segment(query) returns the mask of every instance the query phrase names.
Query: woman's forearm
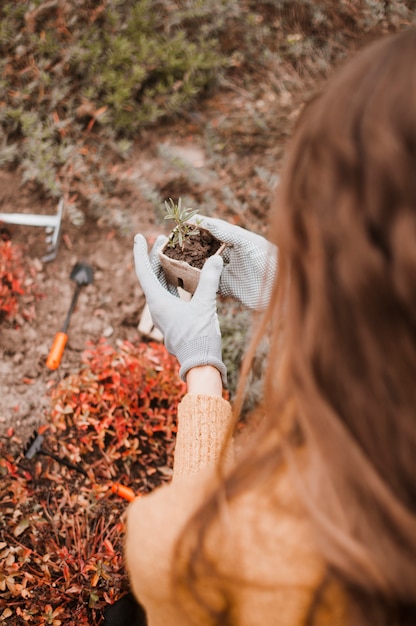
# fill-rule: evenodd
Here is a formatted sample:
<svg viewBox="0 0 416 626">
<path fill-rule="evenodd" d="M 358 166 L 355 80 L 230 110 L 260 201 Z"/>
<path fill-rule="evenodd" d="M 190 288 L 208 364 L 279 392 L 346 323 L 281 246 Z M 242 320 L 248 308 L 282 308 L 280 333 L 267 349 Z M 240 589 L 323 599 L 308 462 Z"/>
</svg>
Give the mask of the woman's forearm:
<svg viewBox="0 0 416 626">
<path fill-rule="evenodd" d="M 200 395 L 198 394 L 217 396 L 222 396 L 223 387 L 220 372 L 214 366 L 208 365 L 196 367 L 189 370 L 186 375 L 187 391 L 189 394 L 193 394 Z"/>
<path fill-rule="evenodd" d="M 173 479 L 176 483 L 181 480 L 186 479 L 207 468 L 216 466 L 223 451 L 223 446 L 232 416 L 230 404 L 222 398 L 223 386 L 220 372 L 214 367 L 209 365 L 196 367 L 189 370 L 186 377 L 188 392 L 178 407 L 178 426 L 175 451 Z M 231 447 L 227 449 L 226 456 L 231 459 L 232 451 Z"/>
</svg>

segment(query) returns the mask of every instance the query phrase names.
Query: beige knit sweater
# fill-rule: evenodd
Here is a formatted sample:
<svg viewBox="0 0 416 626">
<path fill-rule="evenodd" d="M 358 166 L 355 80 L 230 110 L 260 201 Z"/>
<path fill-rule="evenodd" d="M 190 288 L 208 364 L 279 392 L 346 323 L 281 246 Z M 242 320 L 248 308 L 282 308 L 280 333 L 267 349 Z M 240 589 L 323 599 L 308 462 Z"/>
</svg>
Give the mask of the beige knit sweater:
<svg viewBox="0 0 416 626">
<path fill-rule="evenodd" d="M 208 552 L 226 578 L 235 581 L 227 590 L 232 599 L 232 623 L 236 626 L 298 626 L 306 624 L 311 606 L 325 573 L 325 565 L 315 547 L 308 521 L 296 496 L 288 474 L 283 468 L 274 492 L 260 487 L 233 500 L 211 531 L 208 540 Z M 232 413 L 229 403 L 218 397 L 188 394 L 180 404 L 178 414 L 178 430 L 172 483 L 132 502 L 128 511 L 126 549 L 126 560 L 134 593 L 147 612 L 149 626 L 203 626 L 207 623 L 204 612 L 189 599 L 180 601 L 171 586 L 173 552 L 181 530 L 203 500 L 214 480 L 214 470 Z M 327 626 L 344 626 L 345 603 L 342 592 L 335 587 L 325 591 L 314 623 Z M 205 580 L 200 593 L 215 605 L 218 598 L 217 582 Z"/>
</svg>

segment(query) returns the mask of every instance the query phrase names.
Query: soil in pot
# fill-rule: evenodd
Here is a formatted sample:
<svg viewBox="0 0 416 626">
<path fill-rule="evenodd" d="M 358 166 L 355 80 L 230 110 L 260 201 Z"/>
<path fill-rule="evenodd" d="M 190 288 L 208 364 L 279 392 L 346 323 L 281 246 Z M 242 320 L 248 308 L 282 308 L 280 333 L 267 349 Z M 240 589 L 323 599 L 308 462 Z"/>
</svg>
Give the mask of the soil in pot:
<svg viewBox="0 0 416 626">
<path fill-rule="evenodd" d="M 222 244 L 221 242 L 214 237 L 208 231 L 198 228 L 200 234 L 186 238 L 183 249 L 178 245 L 174 247 L 166 246 L 163 251 L 165 255 L 173 259 L 186 262 L 193 267 L 201 270 L 206 260 L 206 259 L 213 255 L 218 251 Z"/>
<path fill-rule="evenodd" d="M 186 291 L 193 295 L 198 285 L 201 271 L 207 258 L 216 254 L 221 254 L 226 244 L 219 241 L 207 231 L 198 226 L 197 229 L 199 233 L 185 239 L 185 244 L 183 248 L 178 244 L 174 247 L 170 247 L 166 244 L 159 252 L 160 261 L 167 279 L 169 283 Z"/>
</svg>

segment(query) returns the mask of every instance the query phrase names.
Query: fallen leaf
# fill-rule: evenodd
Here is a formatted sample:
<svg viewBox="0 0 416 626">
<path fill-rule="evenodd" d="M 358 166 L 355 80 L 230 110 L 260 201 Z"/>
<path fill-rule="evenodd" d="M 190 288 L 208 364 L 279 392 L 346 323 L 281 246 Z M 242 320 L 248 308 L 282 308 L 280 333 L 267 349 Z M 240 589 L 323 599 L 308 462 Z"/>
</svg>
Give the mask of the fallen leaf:
<svg viewBox="0 0 416 626">
<path fill-rule="evenodd" d="M 30 524 L 30 522 L 27 518 L 23 518 L 18 524 L 15 528 L 13 532 L 14 536 L 17 537 L 21 535 L 28 528 Z"/>
</svg>

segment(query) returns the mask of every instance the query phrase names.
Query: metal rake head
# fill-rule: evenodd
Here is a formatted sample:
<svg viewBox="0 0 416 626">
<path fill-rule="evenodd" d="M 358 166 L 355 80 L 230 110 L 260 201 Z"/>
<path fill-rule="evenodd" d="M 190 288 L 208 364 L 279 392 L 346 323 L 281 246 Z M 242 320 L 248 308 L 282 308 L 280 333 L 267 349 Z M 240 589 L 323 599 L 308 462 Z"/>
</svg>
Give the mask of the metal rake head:
<svg viewBox="0 0 416 626">
<path fill-rule="evenodd" d="M 24 454 L 25 458 L 29 459 L 33 459 L 36 454 L 41 454 L 49 457 L 53 459 L 60 464 L 64 466 L 74 470 L 80 473 L 86 477 L 88 476 L 87 472 L 79 465 L 72 463 L 65 458 L 59 456 L 42 448 L 42 444 L 44 440 L 44 436 L 39 434 L 36 430 L 33 435 L 32 435 L 24 449 Z"/>
<path fill-rule="evenodd" d="M 43 452 L 42 448 L 42 444 L 44 440 L 43 435 L 38 434 L 36 430 L 28 441 L 26 445 L 24 450 L 24 454 L 25 458 L 29 459 L 33 459 L 36 454 Z"/>
</svg>

